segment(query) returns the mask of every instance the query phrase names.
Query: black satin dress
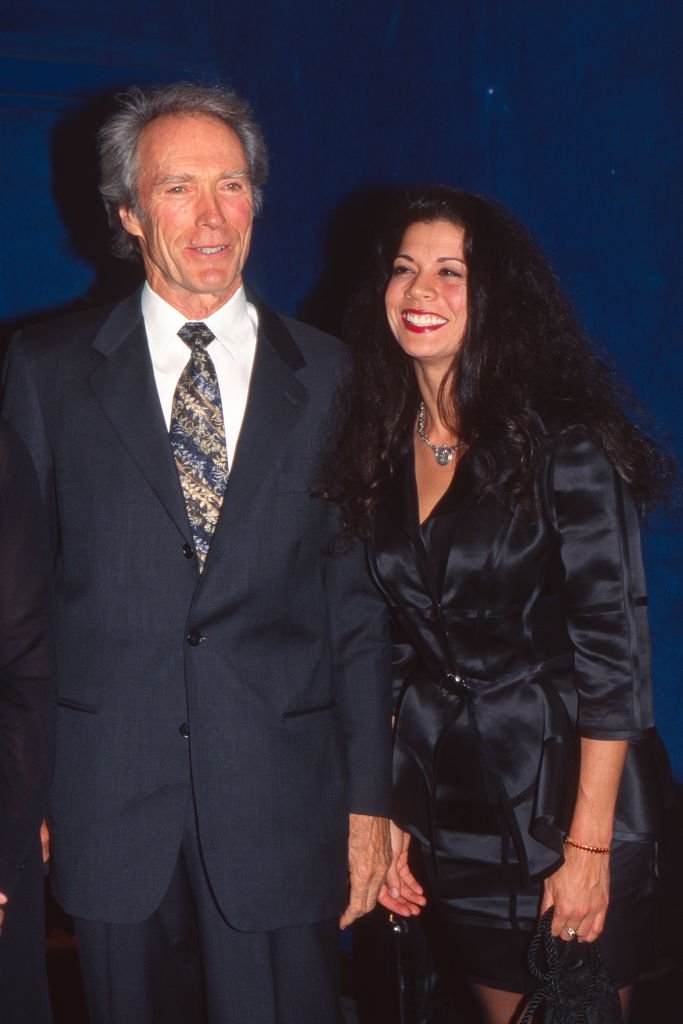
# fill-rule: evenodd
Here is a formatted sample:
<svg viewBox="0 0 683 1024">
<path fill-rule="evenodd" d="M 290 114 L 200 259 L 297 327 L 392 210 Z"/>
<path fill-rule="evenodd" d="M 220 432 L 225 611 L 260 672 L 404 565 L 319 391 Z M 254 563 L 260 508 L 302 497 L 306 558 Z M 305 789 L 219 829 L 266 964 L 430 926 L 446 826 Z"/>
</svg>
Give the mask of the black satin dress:
<svg viewBox="0 0 683 1024">
<path fill-rule="evenodd" d="M 398 703 L 395 749 L 395 820 L 416 838 L 427 887 L 452 953 L 472 980 L 513 991 L 527 990 L 526 948 L 537 917 L 542 879 L 559 867 L 576 788 L 578 737 L 631 741 L 618 801 L 612 860 L 613 890 L 602 947 L 613 978 L 619 986 L 632 982 L 653 948 L 654 846 L 670 787 L 668 761 L 653 727 L 647 601 L 636 512 L 626 486 L 591 438 L 577 428 L 550 442 L 535 486 L 536 508 L 522 509 L 508 498 L 503 484 L 481 497 L 477 485 L 483 469 L 476 451 L 464 455 L 449 489 L 420 527 L 412 450 L 402 459 L 376 515 L 368 550 L 371 568 L 394 613 L 397 630 L 395 683 Z"/>
</svg>

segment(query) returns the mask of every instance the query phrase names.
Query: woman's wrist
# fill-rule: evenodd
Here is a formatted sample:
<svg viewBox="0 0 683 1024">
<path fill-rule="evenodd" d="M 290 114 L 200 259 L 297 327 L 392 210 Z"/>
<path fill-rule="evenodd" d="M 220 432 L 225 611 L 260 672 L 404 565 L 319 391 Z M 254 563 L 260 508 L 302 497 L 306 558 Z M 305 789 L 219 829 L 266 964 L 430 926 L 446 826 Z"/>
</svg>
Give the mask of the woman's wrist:
<svg viewBox="0 0 683 1024">
<path fill-rule="evenodd" d="M 608 855 L 612 853 L 612 848 L 611 844 L 606 845 L 602 845 L 580 842 L 573 839 L 570 835 L 566 835 L 563 841 L 566 846 L 595 855 Z"/>
</svg>

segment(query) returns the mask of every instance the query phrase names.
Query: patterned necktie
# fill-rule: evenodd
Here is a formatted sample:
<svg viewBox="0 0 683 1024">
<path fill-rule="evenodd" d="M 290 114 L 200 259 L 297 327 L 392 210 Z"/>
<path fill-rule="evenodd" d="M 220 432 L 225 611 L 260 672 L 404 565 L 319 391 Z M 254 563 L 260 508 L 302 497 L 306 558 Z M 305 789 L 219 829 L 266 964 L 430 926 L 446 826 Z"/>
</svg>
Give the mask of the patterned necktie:
<svg viewBox="0 0 683 1024">
<path fill-rule="evenodd" d="M 217 523 L 227 482 L 228 466 L 222 406 L 215 366 L 206 348 L 215 336 L 203 322 L 188 322 L 177 333 L 191 350 L 191 356 L 178 381 L 173 401 L 170 432 L 170 439 L 184 495 L 200 570 L 202 571 L 212 536 Z"/>
</svg>

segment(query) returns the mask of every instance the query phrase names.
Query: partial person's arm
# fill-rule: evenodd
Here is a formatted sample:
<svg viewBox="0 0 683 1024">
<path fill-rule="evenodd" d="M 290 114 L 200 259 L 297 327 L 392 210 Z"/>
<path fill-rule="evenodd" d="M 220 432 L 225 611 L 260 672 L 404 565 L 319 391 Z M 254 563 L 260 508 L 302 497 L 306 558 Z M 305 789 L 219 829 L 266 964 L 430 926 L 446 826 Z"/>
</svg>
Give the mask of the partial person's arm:
<svg viewBox="0 0 683 1024">
<path fill-rule="evenodd" d="M 427 902 L 422 887 L 415 878 L 409 866 L 410 835 L 392 821 L 390 831 L 392 858 L 390 866 L 378 897 L 378 902 L 391 912 L 406 917 L 418 915 Z M 391 622 L 392 660 L 392 702 L 393 708 L 392 729 L 395 725 L 402 695 L 411 673 L 417 664 L 417 654 L 397 617 L 393 616 Z"/>
<path fill-rule="evenodd" d="M 44 811 L 51 766 L 54 727 L 55 689 L 50 563 L 41 506 L 34 469 L 21 441 L 6 424 L 0 424 L 0 534 L 3 538 L 3 556 L 0 565 L 0 892 L 4 898 L 0 903 L 11 901 L 13 887 L 22 863 L 37 840 Z"/>
<path fill-rule="evenodd" d="M 564 599 L 568 629 L 574 648 L 580 743 L 579 779 L 574 811 L 568 836 L 576 845 L 604 851 L 611 847 L 617 798 L 629 740 L 641 736 L 652 724 L 647 605 L 637 517 L 629 491 L 602 452 L 591 440 L 577 432 L 561 441 L 550 465 L 548 504 L 560 542 L 560 551 L 565 573 Z M 592 941 L 601 933 L 609 900 L 610 855 L 564 844 L 564 864 L 546 880 L 542 910 L 554 904 L 553 933 L 567 940 L 576 932 L 582 940 Z"/>
<path fill-rule="evenodd" d="M 390 863 L 389 818 L 391 803 L 391 694 L 388 614 L 384 600 L 375 589 L 368 575 L 362 545 L 357 545 L 352 551 L 340 557 L 327 557 L 325 581 L 335 664 L 335 694 L 340 716 L 349 799 L 349 901 L 339 922 L 344 928 L 373 908 Z"/>
<path fill-rule="evenodd" d="M 595 740 L 582 738 L 579 781 L 575 808 L 568 836 L 576 846 L 564 844 L 565 859 L 563 864 L 545 883 L 541 913 L 554 904 L 552 931 L 554 935 L 568 940 L 574 931 L 582 941 L 592 942 L 602 931 L 609 900 L 610 855 L 595 850 L 608 850 L 611 846 L 615 805 L 628 745 L 627 740 Z"/>
<path fill-rule="evenodd" d="M 372 910 L 376 904 L 391 860 L 391 853 L 389 839 L 389 821 L 387 817 L 350 813 L 349 821 L 348 865 L 349 869 L 349 902 L 340 919 L 340 928 L 346 928 L 357 919 Z"/>
</svg>

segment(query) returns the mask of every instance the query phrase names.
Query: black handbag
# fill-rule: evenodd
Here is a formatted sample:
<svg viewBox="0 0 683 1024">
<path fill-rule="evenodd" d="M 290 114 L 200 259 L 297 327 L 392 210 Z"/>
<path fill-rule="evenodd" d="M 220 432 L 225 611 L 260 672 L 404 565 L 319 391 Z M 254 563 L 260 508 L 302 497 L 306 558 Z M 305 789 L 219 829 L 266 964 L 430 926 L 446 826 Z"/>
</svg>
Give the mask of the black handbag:
<svg viewBox="0 0 683 1024">
<path fill-rule="evenodd" d="M 537 1021 L 547 1024 L 623 1024 L 618 994 L 605 969 L 598 940 L 591 943 L 565 942 L 554 938 L 551 931 L 553 911 L 552 906 L 541 918 L 529 950 L 529 967 L 532 973 L 542 984 L 531 995 L 519 1024 L 532 1024 Z"/>
<path fill-rule="evenodd" d="M 353 943 L 354 959 L 353 989 L 355 993 L 359 1024 L 450 1024 L 471 1018 L 456 1016 L 451 989 L 434 963 L 422 915 L 408 919 L 387 912 L 383 907 L 379 907 L 355 923 Z"/>
<path fill-rule="evenodd" d="M 395 947 L 395 959 L 397 971 L 399 1014 L 395 1024 L 448 1024 L 455 1020 L 449 992 L 431 957 L 421 918 L 406 918 L 390 913 L 389 923 Z"/>
</svg>

